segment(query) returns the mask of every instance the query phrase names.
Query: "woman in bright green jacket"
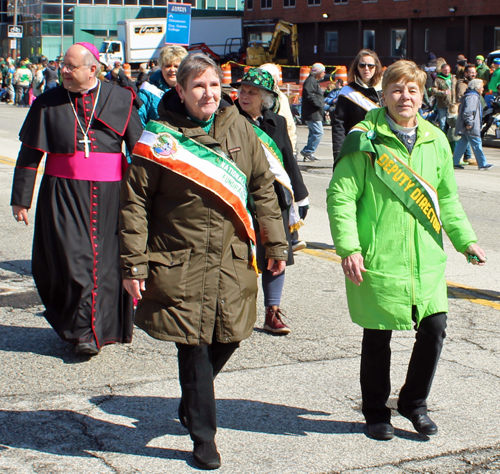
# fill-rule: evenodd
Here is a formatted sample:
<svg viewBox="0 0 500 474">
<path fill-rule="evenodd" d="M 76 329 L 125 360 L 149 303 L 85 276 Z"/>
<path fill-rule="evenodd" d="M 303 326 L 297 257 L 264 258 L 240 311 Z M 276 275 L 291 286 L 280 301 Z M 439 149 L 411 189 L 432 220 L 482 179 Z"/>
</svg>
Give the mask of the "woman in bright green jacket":
<svg viewBox="0 0 500 474">
<path fill-rule="evenodd" d="M 401 60 L 388 67 L 384 75 L 382 86 L 385 108 L 371 110 L 364 119 L 351 130 L 336 161 L 327 199 L 332 236 L 346 276 L 346 288 L 350 314 L 353 321 L 364 328 L 361 359 L 361 384 L 364 414 L 370 437 L 383 440 L 394 437 L 394 430 L 390 422 L 391 412 L 386 405 L 390 392 L 390 341 L 392 330 L 410 330 L 415 323 L 417 334 L 405 384 L 401 390 L 398 402 L 398 412 L 412 422 L 417 432 L 427 435 L 437 434 L 437 427 L 427 414 L 427 400 L 444 339 L 448 307 L 445 274 L 446 255 L 442 243 L 443 228 L 457 250 L 464 253 L 472 263 L 483 265 L 486 260 L 484 252 L 476 243 L 476 237 L 458 199 L 451 151 L 445 134 L 418 116 L 427 76 L 413 62 Z"/>
</svg>

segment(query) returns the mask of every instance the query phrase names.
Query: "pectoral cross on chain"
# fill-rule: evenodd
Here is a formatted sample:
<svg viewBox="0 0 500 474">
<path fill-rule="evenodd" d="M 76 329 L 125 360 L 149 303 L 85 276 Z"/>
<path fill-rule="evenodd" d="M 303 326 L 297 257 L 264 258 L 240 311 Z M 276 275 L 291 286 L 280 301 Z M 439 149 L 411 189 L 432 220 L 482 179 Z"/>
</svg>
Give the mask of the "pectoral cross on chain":
<svg viewBox="0 0 500 474">
<path fill-rule="evenodd" d="M 83 143 L 84 145 L 84 154 L 85 158 L 89 158 L 90 149 L 89 146 L 91 142 L 87 135 L 84 135 L 84 138 L 81 140 L 79 140 L 79 143 Z"/>
</svg>

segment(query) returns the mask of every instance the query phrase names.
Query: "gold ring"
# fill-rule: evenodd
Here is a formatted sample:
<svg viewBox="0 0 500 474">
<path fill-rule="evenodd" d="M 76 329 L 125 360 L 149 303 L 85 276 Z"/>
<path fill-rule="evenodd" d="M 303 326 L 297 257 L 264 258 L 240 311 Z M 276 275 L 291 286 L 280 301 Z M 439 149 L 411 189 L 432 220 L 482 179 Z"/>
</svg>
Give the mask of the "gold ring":
<svg viewBox="0 0 500 474">
<path fill-rule="evenodd" d="M 350 271 L 346 271 L 345 274 L 348 275 L 350 274 Z"/>
</svg>

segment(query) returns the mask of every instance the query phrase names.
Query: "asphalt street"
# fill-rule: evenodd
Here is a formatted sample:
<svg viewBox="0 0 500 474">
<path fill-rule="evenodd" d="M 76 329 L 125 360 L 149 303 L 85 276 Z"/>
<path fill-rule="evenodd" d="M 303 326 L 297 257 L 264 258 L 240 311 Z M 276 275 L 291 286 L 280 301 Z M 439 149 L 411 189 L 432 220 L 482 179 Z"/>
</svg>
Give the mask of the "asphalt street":
<svg viewBox="0 0 500 474">
<path fill-rule="evenodd" d="M 392 411 L 396 437 L 385 443 L 368 438 L 360 409 L 359 364 L 362 329 L 351 323 L 348 315 L 343 276 L 329 231 L 324 199 L 332 168 L 330 130 L 328 126 L 317 154 L 322 159 L 314 163 L 299 162 L 311 196 L 311 208 L 300 236 L 309 246 L 297 254 L 295 266 L 288 267 L 282 305 L 292 332 L 287 337 L 273 337 L 263 332 L 263 302 L 259 300 L 259 317 L 253 336 L 245 341 L 216 380 L 218 416 L 217 444 L 222 457 L 221 474 L 334 474 L 487 473 L 500 470 L 500 284 L 498 236 L 500 232 L 500 149 L 486 148 L 487 159 L 497 166 L 487 173 L 468 168 L 456 172 L 461 199 L 489 260 L 483 268 L 468 265 L 446 239 L 445 246 L 449 259 L 447 274 L 450 307 L 447 337 L 429 401 L 430 413 L 440 430 L 434 437 L 419 436 L 408 421 Z M 33 222 L 27 227 L 14 221 L 9 205 L 13 168 L 19 147 L 17 135 L 27 110 L 0 103 L 0 242 L 0 474 L 197 473 L 191 457 L 192 442 L 177 418 L 179 395 L 175 345 L 155 340 L 136 328 L 133 344 L 107 346 L 92 360 L 75 357 L 72 347 L 59 339 L 42 316 L 42 308 L 29 271 Z M 414 339 L 413 330 L 393 333 L 391 407 L 395 407 Z M 299 126 L 299 150 L 306 140 L 308 130 Z"/>
</svg>

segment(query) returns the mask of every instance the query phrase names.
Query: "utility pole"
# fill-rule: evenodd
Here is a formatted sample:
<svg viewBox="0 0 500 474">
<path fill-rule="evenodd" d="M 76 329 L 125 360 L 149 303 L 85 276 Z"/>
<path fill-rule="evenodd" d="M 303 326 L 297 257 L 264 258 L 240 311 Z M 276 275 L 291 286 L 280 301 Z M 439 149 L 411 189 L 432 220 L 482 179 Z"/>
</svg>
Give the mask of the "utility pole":
<svg viewBox="0 0 500 474">
<path fill-rule="evenodd" d="M 62 0 L 61 3 L 61 39 L 60 56 L 62 57 L 64 54 L 64 48 L 63 44 L 64 36 L 64 0 Z"/>
<path fill-rule="evenodd" d="M 14 0 L 14 15 L 13 22 L 14 26 L 17 26 L 18 12 L 18 0 Z M 15 42 L 15 46 L 12 50 L 11 55 L 14 61 L 14 65 L 16 64 L 17 54 L 17 38 L 13 38 Z"/>
</svg>

